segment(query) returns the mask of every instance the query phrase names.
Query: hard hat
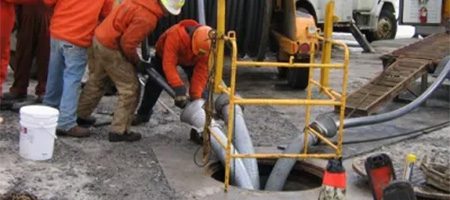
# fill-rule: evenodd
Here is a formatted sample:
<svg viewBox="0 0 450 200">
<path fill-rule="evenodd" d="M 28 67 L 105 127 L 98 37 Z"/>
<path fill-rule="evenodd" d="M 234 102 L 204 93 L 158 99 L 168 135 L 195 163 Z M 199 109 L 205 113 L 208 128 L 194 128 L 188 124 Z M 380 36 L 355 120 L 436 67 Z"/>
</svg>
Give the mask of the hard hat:
<svg viewBox="0 0 450 200">
<path fill-rule="evenodd" d="M 180 14 L 182 8 L 185 2 L 185 0 L 160 0 L 161 3 L 169 13 L 173 15 L 176 15 Z"/>
<path fill-rule="evenodd" d="M 205 54 L 209 53 L 209 51 L 211 47 L 211 40 L 209 37 L 209 33 L 212 29 L 211 27 L 207 26 L 199 26 L 194 32 L 192 36 L 192 48 L 193 52 L 195 55 L 199 55 L 199 53 L 203 53 Z"/>
</svg>

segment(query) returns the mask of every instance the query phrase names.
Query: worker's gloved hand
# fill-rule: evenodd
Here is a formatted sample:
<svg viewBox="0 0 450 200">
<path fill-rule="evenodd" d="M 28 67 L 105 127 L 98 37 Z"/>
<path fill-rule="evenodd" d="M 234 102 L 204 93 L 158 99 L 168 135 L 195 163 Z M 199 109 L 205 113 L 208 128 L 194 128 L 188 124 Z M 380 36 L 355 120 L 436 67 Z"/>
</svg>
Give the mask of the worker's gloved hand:
<svg viewBox="0 0 450 200">
<path fill-rule="evenodd" d="M 150 67 L 150 64 L 142 61 L 140 61 L 137 65 L 137 72 L 140 74 L 147 74 L 146 69 Z"/>
<path fill-rule="evenodd" d="M 187 104 L 189 102 L 189 98 L 186 94 L 186 88 L 184 86 L 180 86 L 175 88 L 174 87 L 175 95 L 174 102 L 176 106 L 180 108 L 184 108 Z"/>
</svg>

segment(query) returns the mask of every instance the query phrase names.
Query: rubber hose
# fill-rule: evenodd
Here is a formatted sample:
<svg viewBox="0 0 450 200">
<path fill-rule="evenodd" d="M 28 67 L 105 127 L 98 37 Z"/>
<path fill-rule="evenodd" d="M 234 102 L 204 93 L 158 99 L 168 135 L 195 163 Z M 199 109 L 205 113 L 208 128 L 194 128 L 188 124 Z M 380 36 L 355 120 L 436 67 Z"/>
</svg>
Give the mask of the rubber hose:
<svg viewBox="0 0 450 200">
<path fill-rule="evenodd" d="M 206 120 L 206 115 L 205 111 L 203 107 L 205 101 L 203 99 L 199 99 L 192 102 L 190 102 L 182 112 L 180 116 L 181 121 L 191 125 L 194 130 L 199 133 L 203 132 Z M 231 176 L 232 182 L 236 184 L 239 187 L 247 189 L 254 189 L 252 182 L 246 169 L 241 158 L 235 158 L 231 160 L 230 166 L 231 168 Z M 223 164 L 225 163 L 225 150 L 216 139 L 214 136 L 211 136 L 211 145 L 215 153 Z M 210 127 L 217 135 L 221 141 L 225 144 L 227 143 L 227 139 L 224 133 L 220 129 L 218 124 L 213 120 Z M 235 150 L 233 145 L 231 148 L 231 152 L 238 153 L 236 149 Z"/>
<path fill-rule="evenodd" d="M 243 112 L 240 106 L 236 105 L 235 107 L 234 128 L 234 132 L 233 143 L 239 152 L 245 154 L 254 154 L 255 152 L 254 148 L 243 114 Z M 247 158 L 242 160 L 243 161 L 254 187 L 258 190 L 260 187 L 260 181 L 258 165 L 256 158 Z M 216 112 L 220 114 L 221 118 L 223 119 L 225 123 L 228 123 L 229 111 L 229 100 L 228 95 L 222 93 L 216 100 L 215 107 L 216 105 Z"/>
<path fill-rule="evenodd" d="M 274 191 L 281 191 L 284 186 L 288 176 L 298 159 L 280 158 L 282 159 L 278 159 L 269 177 L 265 186 L 265 190 Z M 291 143 L 288 145 L 283 153 L 288 154 L 298 154 L 303 150 L 304 146 L 304 134 L 301 134 L 294 139 L 293 139 Z M 308 134 L 308 145 L 310 146 L 317 143 L 317 139 L 314 135 Z"/>
<path fill-rule="evenodd" d="M 254 20 L 255 6 L 256 5 L 255 0 L 246 0 L 246 5 L 245 9 L 247 12 L 247 16 L 245 24 L 246 24 L 244 31 L 245 31 L 245 38 L 243 42 L 244 42 L 244 54 L 248 54 L 250 52 L 251 46 L 251 42 L 250 42 L 253 36 L 252 33 L 253 24 L 252 24 Z"/>
<path fill-rule="evenodd" d="M 239 5 L 238 3 L 236 22 L 236 36 L 238 48 L 238 54 L 241 58 L 245 56 L 245 45 L 244 41 L 245 37 L 245 20 L 246 16 L 244 12 L 245 10 L 245 1 L 239 0 L 238 1 Z"/>
<path fill-rule="evenodd" d="M 442 71 L 430 87 L 412 102 L 405 106 L 396 110 L 389 112 L 377 115 L 364 117 L 354 118 L 344 120 L 344 127 L 347 128 L 372 124 L 388 121 L 399 117 L 411 111 L 421 105 L 442 83 L 450 73 L 450 56 L 447 56 L 439 63 L 438 68 L 444 66 Z M 272 174 L 280 172 L 287 173 L 291 171 L 293 164 L 291 163 L 285 163 L 288 161 L 281 161 L 287 159 L 281 159 L 275 164 L 274 170 L 277 169 L 277 171 L 272 172 L 266 185 L 266 189 L 272 190 L 279 190 L 281 185 L 285 182 L 287 177 L 282 177 L 278 178 L 278 176 Z M 321 119 L 316 121 L 311 124 L 318 129 L 321 134 L 328 135 L 327 137 L 334 136 L 337 131 L 337 127 L 339 127 L 339 123 L 335 121 L 330 117 L 325 116 L 321 116 Z M 298 144 L 300 139 L 296 138 L 292 143 L 288 145 L 287 150 L 286 148 L 285 153 L 298 153 L 303 148 L 295 148 Z M 270 179 L 273 175 L 274 179 Z"/>
<path fill-rule="evenodd" d="M 428 87 L 426 91 L 425 91 L 418 97 L 413 101 L 407 105 L 403 107 L 393 111 L 385 113 L 363 117 L 352 118 L 344 120 L 344 128 L 348 128 L 367 125 L 372 124 L 384 122 L 397 118 L 406 114 L 418 107 L 428 98 L 429 98 L 434 91 L 439 87 L 449 74 L 450 70 L 450 56 L 447 56 L 439 63 L 438 68 L 444 66 L 443 69 L 432 85 Z M 338 125 L 339 128 L 339 123 L 335 123 Z"/>
<path fill-rule="evenodd" d="M 262 21 L 261 33 L 258 47 L 257 54 L 255 60 L 260 61 L 264 60 L 267 49 L 267 48 L 269 41 L 271 24 L 273 9 L 273 1 L 271 0 L 264 0 L 264 9 Z"/>
</svg>

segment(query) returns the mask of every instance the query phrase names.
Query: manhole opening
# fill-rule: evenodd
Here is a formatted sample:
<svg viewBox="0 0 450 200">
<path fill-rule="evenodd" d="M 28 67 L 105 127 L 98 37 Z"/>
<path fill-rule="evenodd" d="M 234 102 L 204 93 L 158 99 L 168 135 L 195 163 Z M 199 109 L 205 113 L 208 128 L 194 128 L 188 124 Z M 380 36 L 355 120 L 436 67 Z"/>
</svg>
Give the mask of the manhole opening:
<svg viewBox="0 0 450 200">
<path fill-rule="evenodd" d="M 5 200 L 38 200 L 38 198 L 34 195 L 30 193 L 22 191 L 10 191 L 5 194 L 1 195 L 0 194 L 0 199 Z"/>
<path fill-rule="evenodd" d="M 299 191 L 312 189 L 320 187 L 322 183 L 322 177 L 323 170 L 320 168 L 304 162 L 298 161 L 289 175 L 286 183 L 282 191 Z M 265 188 L 264 187 L 273 168 L 276 160 L 258 160 L 258 163 L 260 175 L 260 182 L 261 188 Z M 223 183 L 224 181 L 225 170 L 223 166 L 220 162 L 213 162 L 208 167 L 212 178 Z"/>
</svg>

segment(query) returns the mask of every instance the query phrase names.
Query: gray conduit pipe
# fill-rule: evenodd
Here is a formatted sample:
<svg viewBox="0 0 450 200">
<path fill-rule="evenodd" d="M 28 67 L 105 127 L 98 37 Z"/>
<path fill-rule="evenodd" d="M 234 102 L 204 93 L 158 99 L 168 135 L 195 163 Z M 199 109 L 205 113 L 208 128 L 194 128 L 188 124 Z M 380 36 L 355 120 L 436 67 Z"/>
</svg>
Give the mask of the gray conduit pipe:
<svg viewBox="0 0 450 200">
<path fill-rule="evenodd" d="M 204 0 L 198 0 L 198 4 L 197 8 L 198 14 L 198 20 L 200 24 L 205 25 L 206 25 L 205 12 Z"/>
<path fill-rule="evenodd" d="M 443 69 L 431 86 L 423 93 L 413 101 L 406 106 L 390 112 L 372 116 L 364 117 L 352 118 L 344 120 L 344 127 L 348 128 L 384 122 L 397 118 L 413 110 L 423 103 L 442 83 L 450 74 L 450 56 L 448 56 L 439 63 L 438 68 L 444 67 Z M 287 176 L 278 178 L 275 173 L 283 172 L 288 174 L 292 169 L 293 165 L 295 164 L 295 160 L 291 159 L 279 159 L 270 175 L 269 180 L 266 185 L 266 190 L 281 190 L 286 180 Z M 310 126 L 323 135 L 330 138 L 336 134 L 340 123 L 335 121 L 332 117 L 327 115 L 320 115 Z M 298 153 L 302 150 L 302 146 L 298 147 L 298 144 L 303 144 L 302 139 L 298 137 L 290 144 L 289 144 L 284 153 Z"/>
<path fill-rule="evenodd" d="M 385 122 L 402 116 L 410 112 L 421 105 L 442 83 L 450 74 L 450 56 L 448 56 L 442 60 L 437 67 L 438 69 L 443 68 L 439 75 L 433 83 L 418 97 L 413 101 L 405 106 L 393 111 L 376 115 L 362 117 L 350 118 L 344 120 L 344 128 L 349 128 L 367 125 Z M 316 119 L 312 124 L 321 133 L 332 134 L 336 134 L 339 126 L 339 121 L 334 121 L 331 116 L 322 116 Z"/>
<path fill-rule="evenodd" d="M 254 154 L 255 152 L 253 145 L 252 140 L 249 134 L 249 132 L 244 119 L 243 112 L 240 106 L 236 105 L 235 108 L 234 136 L 233 143 L 238 151 L 243 154 Z M 256 189 L 260 189 L 260 181 L 258 165 L 256 158 L 247 158 L 242 160 L 252 181 L 253 185 Z M 215 104 L 216 110 L 221 116 L 225 123 L 228 123 L 229 99 L 228 94 L 221 94 L 216 100 Z"/>
<path fill-rule="evenodd" d="M 297 160 L 295 159 L 283 158 L 277 159 L 277 161 L 271 173 L 265 186 L 265 190 L 274 191 L 281 191 L 284 186 L 288 176 L 289 175 Z M 283 153 L 287 154 L 290 153 L 299 153 L 303 150 L 304 146 L 304 134 L 300 134 L 288 145 Z M 317 139 L 315 136 L 308 134 L 308 145 L 311 146 L 317 143 Z"/>
<path fill-rule="evenodd" d="M 183 111 L 180 117 L 181 121 L 190 124 L 198 133 L 202 133 L 206 120 L 206 115 L 204 110 L 202 107 L 204 103 L 204 100 L 200 99 L 189 103 Z M 236 158 L 231 160 L 231 181 L 239 187 L 247 189 L 254 190 L 253 184 L 242 160 L 243 159 Z M 215 137 L 211 136 L 211 145 L 213 150 L 218 157 L 222 164 L 225 164 L 225 157 L 226 153 L 224 148 L 220 144 Z M 213 121 L 210 127 L 214 133 L 218 134 L 220 140 L 225 144 L 227 143 L 227 139 L 225 135 L 221 130 L 219 125 Z M 238 153 L 232 145 L 232 152 Z"/>
</svg>

